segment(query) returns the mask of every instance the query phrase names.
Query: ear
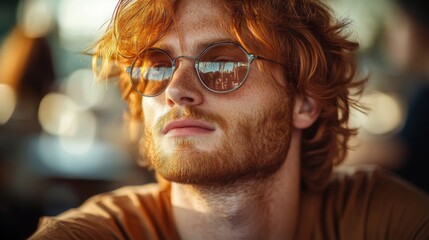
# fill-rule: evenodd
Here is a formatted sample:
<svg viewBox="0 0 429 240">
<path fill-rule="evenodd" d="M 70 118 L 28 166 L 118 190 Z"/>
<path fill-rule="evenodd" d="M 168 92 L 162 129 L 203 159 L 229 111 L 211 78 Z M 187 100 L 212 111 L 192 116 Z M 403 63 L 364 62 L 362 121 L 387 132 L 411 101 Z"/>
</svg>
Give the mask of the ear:
<svg viewBox="0 0 429 240">
<path fill-rule="evenodd" d="M 317 119 L 320 113 L 320 109 L 318 105 L 315 100 L 309 97 L 296 96 L 295 100 L 293 116 L 293 126 L 298 129 L 304 129 L 310 127 Z"/>
</svg>

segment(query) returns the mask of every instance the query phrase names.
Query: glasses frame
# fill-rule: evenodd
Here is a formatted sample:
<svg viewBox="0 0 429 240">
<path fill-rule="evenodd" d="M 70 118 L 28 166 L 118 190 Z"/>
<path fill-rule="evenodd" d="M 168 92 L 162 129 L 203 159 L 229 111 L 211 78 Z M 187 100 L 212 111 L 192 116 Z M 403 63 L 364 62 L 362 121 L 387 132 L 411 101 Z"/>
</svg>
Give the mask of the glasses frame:
<svg viewBox="0 0 429 240">
<path fill-rule="evenodd" d="M 161 94 L 166 90 L 170 83 L 176 70 L 176 61 L 182 58 L 192 60 L 195 62 L 194 67 L 200 82 L 205 88 L 211 92 L 225 94 L 236 90 L 240 88 L 247 80 L 250 70 L 251 64 L 253 60 L 258 59 L 268 61 L 273 63 L 280 64 L 280 63 L 248 52 L 240 45 L 236 43 L 232 42 L 217 42 L 210 45 L 203 49 L 197 57 L 182 55 L 172 58 L 165 50 L 158 48 L 150 48 L 146 50 L 141 52 L 135 59 L 130 66 L 126 68 L 126 72 L 129 74 L 130 82 L 134 90 L 140 95 L 146 97 L 155 97 Z M 205 84 L 200 73 L 198 66 L 202 57 L 209 51 L 216 47 L 221 45 L 231 45 L 239 48 L 247 57 L 247 69 L 246 74 L 243 79 L 238 86 L 232 89 L 223 91 L 215 90 L 212 89 Z M 135 64 L 138 60 L 140 55 L 149 50 L 154 50 L 159 51 L 163 53 L 167 56 L 171 63 L 172 73 L 164 89 L 160 93 L 150 95 L 141 93 L 137 88 L 133 82 L 132 78 L 132 70 Z"/>
</svg>

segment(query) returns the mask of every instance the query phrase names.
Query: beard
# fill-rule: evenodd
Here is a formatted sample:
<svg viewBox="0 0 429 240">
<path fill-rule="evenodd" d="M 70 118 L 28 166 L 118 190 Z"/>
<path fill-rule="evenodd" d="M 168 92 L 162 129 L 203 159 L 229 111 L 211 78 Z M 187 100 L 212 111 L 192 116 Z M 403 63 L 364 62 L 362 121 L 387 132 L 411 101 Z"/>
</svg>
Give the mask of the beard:
<svg viewBox="0 0 429 240">
<path fill-rule="evenodd" d="M 289 149 L 291 134 L 292 113 L 291 100 L 286 98 L 284 102 L 280 101 L 268 108 L 248 115 L 242 114 L 240 118 L 232 121 L 226 121 L 222 116 L 205 112 L 191 107 L 175 108 L 165 115 L 151 128 L 145 127 L 144 136 L 141 141 L 141 151 L 145 164 L 154 169 L 162 177 L 170 181 L 185 184 L 193 184 L 211 186 L 230 184 L 240 181 L 265 179 L 277 171 L 283 164 Z M 188 118 L 201 120 L 217 124 L 224 132 L 217 147 L 209 152 L 200 150 L 196 146 L 196 144 L 204 144 L 204 139 L 192 138 L 185 138 L 175 139 L 170 149 L 163 149 L 160 142 L 161 128 L 169 121 L 180 118 Z"/>
</svg>

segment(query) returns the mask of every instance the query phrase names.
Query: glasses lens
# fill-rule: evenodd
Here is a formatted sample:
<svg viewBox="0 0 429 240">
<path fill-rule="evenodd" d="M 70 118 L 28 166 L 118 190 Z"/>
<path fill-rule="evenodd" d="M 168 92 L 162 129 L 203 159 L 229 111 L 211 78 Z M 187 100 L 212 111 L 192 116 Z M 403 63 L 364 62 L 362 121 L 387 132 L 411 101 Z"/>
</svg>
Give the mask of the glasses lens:
<svg viewBox="0 0 429 240">
<path fill-rule="evenodd" d="M 148 96 L 155 96 L 163 92 L 172 76 L 173 70 L 172 64 L 170 59 L 168 55 L 160 50 L 155 50 L 151 49 L 142 53 L 135 61 L 132 66 L 130 74 L 131 79 L 134 89 L 138 91 L 141 95 Z"/>
<path fill-rule="evenodd" d="M 249 63 L 247 53 L 239 47 L 233 44 L 227 43 L 216 45 L 208 49 L 200 58 L 198 66 L 198 74 L 206 87 L 216 92 L 228 92 L 238 88 L 245 82 L 249 68 Z"/>
</svg>

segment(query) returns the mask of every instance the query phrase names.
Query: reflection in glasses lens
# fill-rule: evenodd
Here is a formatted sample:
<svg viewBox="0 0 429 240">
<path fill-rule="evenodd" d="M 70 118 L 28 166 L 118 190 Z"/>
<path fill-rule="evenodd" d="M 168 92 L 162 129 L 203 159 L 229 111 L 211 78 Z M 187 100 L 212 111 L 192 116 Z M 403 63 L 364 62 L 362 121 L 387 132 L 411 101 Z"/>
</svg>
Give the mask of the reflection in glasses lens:
<svg viewBox="0 0 429 240">
<path fill-rule="evenodd" d="M 160 50 L 155 50 L 151 49 L 144 52 L 137 58 L 133 64 L 130 72 L 131 80 L 133 86 L 136 91 L 142 95 L 147 96 L 155 96 L 163 92 L 167 86 L 172 75 L 173 71 L 173 67 L 172 62 L 170 58 L 167 54 Z"/>
<path fill-rule="evenodd" d="M 244 83 L 247 78 L 251 63 L 255 56 L 246 52 L 243 48 L 236 44 L 232 43 L 216 43 L 203 50 L 196 60 L 195 66 L 198 77 L 201 83 L 210 91 L 220 93 L 224 93 L 233 91 L 237 89 Z M 128 69 L 133 87 L 138 93 L 144 96 L 155 96 L 161 94 L 167 87 L 171 79 L 175 69 L 176 60 L 180 58 L 192 58 L 188 56 L 180 56 L 173 59 L 164 51 L 160 49 L 149 49 L 142 52 L 139 56 Z"/>
</svg>

